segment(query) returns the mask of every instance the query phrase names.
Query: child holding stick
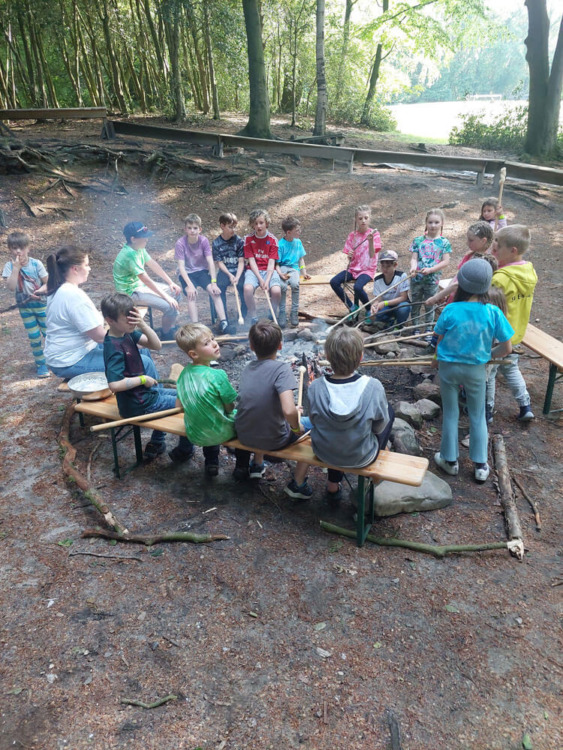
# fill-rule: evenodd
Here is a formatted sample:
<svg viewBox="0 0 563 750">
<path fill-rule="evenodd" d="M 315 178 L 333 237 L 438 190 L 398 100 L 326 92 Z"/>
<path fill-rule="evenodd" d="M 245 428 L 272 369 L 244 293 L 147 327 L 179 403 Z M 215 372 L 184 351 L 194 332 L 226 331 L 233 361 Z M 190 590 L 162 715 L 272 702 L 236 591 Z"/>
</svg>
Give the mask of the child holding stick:
<svg viewBox="0 0 563 750">
<path fill-rule="evenodd" d="M 412 321 L 417 327 L 414 334 L 419 334 L 424 323 L 430 341 L 434 317 L 434 306 L 427 308 L 425 313 L 420 314 L 423 301 L 434 295 L 438 290 L 442 270 L 449 264 L 452 249 L 449 241 L 442 236 L 445 217 L 442 209 L 431 209 L 426 214 L 424 235 L 415 238 L 410 246 L 411 258 L 410 271 L 417 274 L 411 279 Z"/>
<path fill-rule="evenodd" d="M 124 418 L 137 416 L 173 408 L 176 404 L 176 391 L 172 389 L 164 389 L 158 383 L 158 373 L 150 355 L 139 352 L 138 345 L 157 351 L 161 349 L 161 343 L 156 333 L 148 325 L 135 307 L 132 298 L 124 294 L 116 293 L 104 297 L 101 302 L 101 311 L 109 327 L 103 346 L 105 370 L 109 388 L 116 396 L 120 415 Z M 145 447 L 145 459 L 152 460 L 166 451 L 165 432 L 154 430 L 150 440 Z M 178 463 L 191 459 L 194 451 L 191 442 L 185 437 L 181 436 L 177 446 L 168 454 L 173 462 Z"/>
<path fill-rule="evenodd" d="M 192 443 L 202 446 L 205 459 L 205 472 L 208 477 L 218 476 L 220 444 L 235 437 L 234 423 L 236 391 L 230 383 L 224 370 L 211 368 L 211 362 L 218 359 L 221 355 L 219 346 L 209 328 L 199 323 L 184 325 L 176 334 L 176 341 L 180 349 L 186 353 L 193 362 L 184 368 L 177 381 L 178 400 L 177 405 L 183 407 L 186 433 Z"/>
<path fill-rule="evenodd" d="M 244 256 L 247 261 L 248 267 L 244 279 L 244 297 L 252 325 L 258 322 L 254 295 L 257 288 L 261 288 L 267 296 L 271 294 L 272 316 L 278 308 L 281 297 L 281 282 L 275 267 L 276 262 L 279 258 L 278 253 L 278 240 L 268 230 L 270 222 L 270 217 L 267 211 L 259 208 L 252 211 L 249 217 L 249 224 L 253 232 L 245 237 L 244 246 Z"/>
<path fill-rule="evenodd" d="M 15 300 L 27 334 L 35 362 L 37 377 L 46 378 L 50 376 L 43 351 L 42 340 L 46 335 L 46 302 L 40 295 L 46 291 L 45 285 L 48 279 L 48 275 L 42 262 L 29 256 L 30 238 L 25 232 L 11 232 L 7 238 L 7 244 L 13 258 L 5 264 L 2 275 L 9 290 L 15 293 Z"/>
<path fill-rule="evenodd" d="M 464 384 L 470 427 L 469 455 L 474 464 L 474 478 L 479 483 L 485 482 L 490 471 L 487 461 L 488 451 L 488 437 L 485 407 L 486 365 L 490 358 L 502 357 L 510 353 L 512 349 L 510 340 L 514 332 L 511 326 L 499 308 L 487 303 L 487 293 L 492 279 L 492 267 L 482 259 L 472 259 L 462 266 L 458 274 L 458 288 L 453 303 L 445 308 L 435 326 L 435 330 L 439 337 L 437 349 L 443 412 L 442 433 L 440 451 L 434 455 L 435 464 L 448 474 L 455 476 L 459 472 L 458 453 L 459 387 Z M 499 343 L 492 349 L 495 338 Z"/>
<path fill-rule="evenodd" d="M 299 297 L 299 285 L 301 276 L 306 279 L 310 278 L 306 271 L 304 259 L 306 252 L 300 239 L 301 225 L 298 219 L 293 216 L 289 216 L 282 220 L 282 228 L 285 236 L 280 240 L 278 249 L 279 259 L 276 266 L 281 282 L 281 298 L 279 314 L 279 323 L 282 328 L 287 324 L 286 303 L 287 286 L 291 287 L 291 303 L 290 324 L 292 328 L 298 327 Z"/>
<path fill-rule="evenodd" d="M 348 266 L 346 270 L 339 273 L 330 280 L 331 288 L 351 312 L 357 311 L 358 307 L 356 299 L 360 300 L 363 305 L 370 300 L 364 288 L 374 277 L 377 266 L 378 252 L 381 247 L 381 239 L 378 231 L 369 227 L 371 215 L 371 208 L 367 205 L 358 205 L 355 210 L 355 230 L 349 234 L 342 252 L 348 256 Z M 354 300 L 350 300 L 344 290 L 347 281 L 353 281 Z M 366 324 L 371 322 L 369 317 L 370 309 L 369 304 L 366 308 Z"/>
<path fill-rule="evenodd" d="M 497 198 L 493 197 L 488 197 L 482 204 L 479 220 L 487 222 L 495 232 L 499 229 L 507 226 L 507 221 L 502 206 Z"/>
<path fill-rule="evenodd" d="M 217 276 L 217 284 L 220 290 L 227 321 L 229 321 L 226 299 L 226 290 L 228 286 L 232 285 L 241 302 L 241 314 L 243 318 L 246 313 L 246 305 L 244 301 L 244 240 L 236 232 L 238 221 L 237 216 L 232 212 L 222 214 L 219 218 L 221 233 L 213 240 L 212 247 L 213 262 L 217 264 L 218 271 Z M 232 328 L 236 330 L 234 323 Z"/>
</svg>

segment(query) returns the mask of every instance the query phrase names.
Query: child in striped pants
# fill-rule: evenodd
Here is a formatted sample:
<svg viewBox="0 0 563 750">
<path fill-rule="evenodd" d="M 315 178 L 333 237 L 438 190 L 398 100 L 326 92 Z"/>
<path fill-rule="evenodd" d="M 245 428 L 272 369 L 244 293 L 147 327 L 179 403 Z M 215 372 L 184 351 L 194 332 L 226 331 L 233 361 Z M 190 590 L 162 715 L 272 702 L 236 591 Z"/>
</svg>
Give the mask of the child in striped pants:
<svg viewBox="0 0 563 750">
<path fill-rule="evenodd" d="M 42 262 L 29 256 L 30 239 L 28 235 L 20 231 L 10 233 L 7 238 L 8 248 L 13 258 L 5 264 L 2 275 L 6 281 L 8 289 L 15 292 L 16 302 L 29 339 L 36 367 L 37 377 L 42 378 L 49 377 L 42 346 L 42 338 L 46 333 L 46 306 L 40 294 L 45 291 L 48 275 Z"/>
</svg>

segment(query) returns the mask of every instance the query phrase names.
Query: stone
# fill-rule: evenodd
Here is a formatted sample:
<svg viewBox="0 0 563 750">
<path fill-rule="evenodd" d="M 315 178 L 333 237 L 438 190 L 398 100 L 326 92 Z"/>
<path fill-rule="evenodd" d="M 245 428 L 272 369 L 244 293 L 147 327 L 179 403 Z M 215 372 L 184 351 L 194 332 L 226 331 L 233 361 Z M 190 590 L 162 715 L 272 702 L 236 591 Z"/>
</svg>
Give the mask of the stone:
<svg viewBox="0 0 563 750">
<path fill-rule="evenodd" d="M 298 332 L 298 337 L 301 339 L 308 341 L 316 341 L 316 336 L 310 328 L 304 328 Z"/>
<path fill-rule="evenodd" d="M 397 354 L 394 352 L 390 351 L 384 356 L 388 359 L 393 359 L 397 357 Z"/>
<path fill-rule="evenodd" d="M 408 368 L 410 372 L 415 375 L 423 375 L 427 376 L 432 375 L 432 371 L 430 365 L 414 365 Z"/>
<path fill-rule="evenodd" d="M 440 386 L 427 380 L 425 380 L 414 387 L 413 392 L 414 397 L 418 400 L 423 399 L 428 399 L 438 404 L 441 404 L 441 397 Z"/>
<path fill-rule="evenodd" d="M 419 430 L 423 422 L 423 417 L 414 404 L 402 400 L 395 408 L 395 415 L 410 423 L 414 427 Z"/>
<path fill-rule="evenodd" d="M 237 355 L 236 348 L 228 346 L 221 346 L 221 361 L 226 362 L 233 360 Z"/>
<path fill-rule="evenodd" d="M 298 330 L 286 330 L 288 331 L 284 331 L 283 338 L 285 342 L 289 342 L 294 341 L 298 338 L 299 332 Z"/>
<path fill-rule="evenodd" d="M 389 343 L 379 344 L 373 347 L 378 354 L 386 354 L 390 352 L 399 353 L 400 349 L 399 345 L 395 342 L 387 342 Z"/>
<path fill-rule="evenodd" d="M 422 399 L 414 403 L 417 409 L 425 420 L 433 419 L 438 416 L 441 412 L 441 407 L 436 403 L 428 399 Z"/>
<path fill-rule="evenodd" d="M 412 432 L 403 431 L 392 434 L 391 438 L 393 444 L 393 448 L 396 453 L 401 453 L 407 455 L 418 456 L 422 455 L 422 451 L 418 442 L 415 431 L 411 427 Z"/>
<path fill-rule="evenodd" d="M 376 515 L 381 517 L 394 515 L 405 512 L 409 513 L 427 511 L 446 507 L 452 503 L 452 492 L 448 483 L 431 472 L 427 472 L 420 487 L 412 487 L 407 485 L 386 481 L 381 482 L 374 490 L 374 502 Z"/>
<path fill-rule="evenodd" d="M 396 416 L 392 427 L 391 436 L 402 431 L 406 431 L 414 435 L 414 430 L 410 423 L 401 418 Z"/>
<path fill-rule="evenodd" d="M 234 350 L 236 356 L 241 356 L 247 354 L 248 354 L 248 347 L 245 345 L 237 345 Z"/>
</svg>

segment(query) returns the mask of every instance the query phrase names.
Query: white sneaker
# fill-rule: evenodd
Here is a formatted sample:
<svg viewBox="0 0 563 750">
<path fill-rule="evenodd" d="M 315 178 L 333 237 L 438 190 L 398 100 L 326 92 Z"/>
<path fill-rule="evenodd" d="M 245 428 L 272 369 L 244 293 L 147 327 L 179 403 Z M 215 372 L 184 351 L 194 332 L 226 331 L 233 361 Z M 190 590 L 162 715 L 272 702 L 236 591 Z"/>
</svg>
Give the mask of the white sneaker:
<svg viewBox="0 0 563 750">
<path fill-rule="evenodd" d="M 445 459 L 444 460 L 439 452 L 434 455 L 434 460 L 437 466 L 449 475 L 456 476 L 459 471 L 459 466 L 457 461 L 453 464 L 448 463 Z"/>
<path fill-rule="evenodd" d="M 486 464 L 482 467 L 478 468 L 476 464 L 475 471 L 475 478 L 476 482 L 480 483 L 484 483 L 488 479 L 490 472 L 490 468 L 488 464 Z"/>
</svg>

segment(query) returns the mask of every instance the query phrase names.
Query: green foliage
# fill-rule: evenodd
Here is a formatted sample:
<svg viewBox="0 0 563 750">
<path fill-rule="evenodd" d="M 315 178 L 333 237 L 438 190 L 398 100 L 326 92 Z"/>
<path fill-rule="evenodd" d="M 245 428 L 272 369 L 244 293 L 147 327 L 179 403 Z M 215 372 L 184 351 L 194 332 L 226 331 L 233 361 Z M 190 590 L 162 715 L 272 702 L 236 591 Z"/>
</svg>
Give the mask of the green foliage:
<svg viewBox="0 0 563 750">
<path fill-rule="evenodd" d="M 521 106 L 508 110 L 505 115 L 495 122 L 490 124 L 485 122 L 485 112 L 461 116 L 462 126 L 454 127 L 450 133 L 449 142 L 452 145 L 472 146 L 487 149 L 507 149 L 515 151 L 522 151 L 526 132 L 528 108 Z"/>
<path fill-rule="evenodd" d="M 346 124 L 356 124 L 360 123 L 362 117 L 364 102 L 357 97 L 343 99 L 336 108 L 331 108 L 331 119 L 337 123 Z M 368 117 L 368 127 L 376 131 L 391 131 L 396 129 L 397 123 L 389 109 L 385 107 L 378 101 L 373 101 Z"/>
</svg>

